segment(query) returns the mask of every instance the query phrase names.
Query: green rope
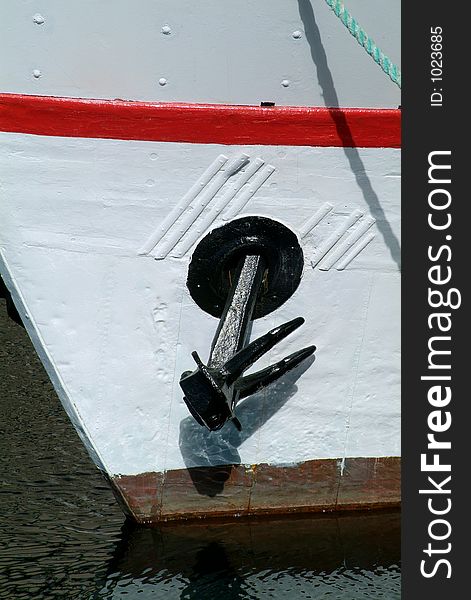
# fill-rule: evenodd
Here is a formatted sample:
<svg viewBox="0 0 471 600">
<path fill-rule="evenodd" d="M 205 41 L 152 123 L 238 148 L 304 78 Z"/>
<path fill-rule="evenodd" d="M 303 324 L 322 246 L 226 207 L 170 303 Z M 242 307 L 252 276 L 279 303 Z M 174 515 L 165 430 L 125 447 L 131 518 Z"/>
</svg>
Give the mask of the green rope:
<svg viewBox="0 0 471 600">
<path fill-rule="evenodd" d="M 351 15 L 341 0 L 325 0 L 330 8 L 359 43 L 390 78 L 401 89 L 401 73 L 398 67 L 389 59 L 366 33 Z"/>
</svg>

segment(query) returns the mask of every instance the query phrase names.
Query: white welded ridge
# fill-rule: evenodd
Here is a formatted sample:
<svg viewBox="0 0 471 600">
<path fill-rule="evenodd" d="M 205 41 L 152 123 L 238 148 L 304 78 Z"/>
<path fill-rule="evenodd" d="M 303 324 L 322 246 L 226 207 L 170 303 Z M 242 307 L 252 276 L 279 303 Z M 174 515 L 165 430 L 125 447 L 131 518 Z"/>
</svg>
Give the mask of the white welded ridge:
<svg viewBox="0 0 471 600">
<path fill-rule="evenodd" d="M 229 204 L 236 196 L 239 192 L 264 164 L 263 159 L 256 158 L 239 176 L 235 182 L 221 197 L 211 208 L 211 209 L 200 222 L 198 227 L 190 229 L 180 244 L 178 244 L 178 248 L 173 256 L 180 258 L 184 256 L 189 249 L 193 246 L 203 232 L 207 231 L 212 224 L 219 215 Z"/>
<path fill-rule="evenodd" d="M 139 255 L 148 255 L 160 241 L 170 228 L 172 227 L 194 200 L 210 182 L 213 178 L 222 168 L 229 159 L 225 155 L 221 154 L 215 160 L 201 176 L 191 187 L 186 193 L 181 200 L 173 209 L 149 237 L 139 251 Z"/>
<path fill-rule="evenodd" d="M 324 218 L 326 216 L 333 210 L 334 206 L 326 201 L 302 226 L 299 232 L 300 237 L 303 238 L 307 236 Z"/>
<path fill-rule="evenodd" d="M 364 213 L 356 208 L 332 234 L 315 249 L 315 254 L 311 261 L 312 268 L 315 268 L 326 255 L 354 224 L 362 217 Z"/>
<path fill-rule="evenodd" d="M 177 244 L 200 215 L 228 180 L 249 162 L 249 156 L 246 154 L 241 154 L 228 163 L 224 170 L 219 170 L 215 176 L 209 183 L 194 199 L 184 210 L 183 218 L 177 222 L 170 230 L 167 236 L 162 239 L 154 249 L 153 256 L 158 260 L 163 260 Z"/>
<path fill-rule="evenodd" d="M 261 169 L 259 170 L 252 180 L 248 182 L 234 202 L 230 204 L 228 210 L 223 213 L 222 217 L 224 221 L 227 221 L 234 218 L 246 205 L 253 196 L 274 172 L 276 168 L 271 165 L 266 165 Z"/>
<path fill-rule="evenodd" d="M 331 252 L 330 251 L 319 266 L 319 270 L 330 270 L 362 237 L 372 226 L 376 222 L 373 217 L 368 216 L 360 221 L 358 226 L 346 239 L 339 243 L 335 244 Z M 361 250 L 361 248 L 357 253 Z"/>
<path fill-rule="evenodd" d="M 354 245 L 349 253 L 345 255 L 343 259 L 340 261 L 336 267 L 337 270 L 344 270 L 350 263 L 376 236 L 372 233 L 371 233 L 360 241 L 358 244 Z"/>
</svg>

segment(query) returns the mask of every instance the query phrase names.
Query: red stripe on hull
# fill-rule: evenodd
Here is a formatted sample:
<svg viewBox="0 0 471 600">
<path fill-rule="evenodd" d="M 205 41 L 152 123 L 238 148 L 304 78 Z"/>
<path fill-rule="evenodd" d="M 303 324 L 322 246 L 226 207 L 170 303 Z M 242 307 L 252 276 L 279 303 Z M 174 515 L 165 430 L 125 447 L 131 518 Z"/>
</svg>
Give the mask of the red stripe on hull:
<svg viewBox="0 0 471 600">
<path fill-rule="evenodd" d="M 382 109 L 295 107 L 267 107 L 205 104 L 151 103 L 114 100 L 102 100 L 4 94 L 0 94 L 0 131 L 52 136 L 171 142 L 210 143 L 229 145 L 281 145 L 294 146 L 400 148 L 400 110 Z"/>
</svg>

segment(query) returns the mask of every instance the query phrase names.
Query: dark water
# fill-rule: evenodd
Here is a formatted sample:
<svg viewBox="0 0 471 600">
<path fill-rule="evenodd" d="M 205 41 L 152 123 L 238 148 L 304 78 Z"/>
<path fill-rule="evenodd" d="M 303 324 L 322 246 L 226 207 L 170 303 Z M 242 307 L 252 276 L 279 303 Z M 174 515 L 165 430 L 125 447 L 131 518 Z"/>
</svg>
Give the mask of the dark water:
<svg viewBox="0 0 471 600">
<path fill-rule="evenodd" d="M 391 513 L 251 521 L 229 524 L 182 524 L 153 529 L 137 528 L 125 520 L 108 486 L 89 459 L 58 401 L 23 329 L 6 317 L 5 302 L 0 299 L 0 459 L 1 463 L 0 526 L 0 598 L 13 600 L 53 598 L 76 599 L 125 598 L 206 599 L 280 599 L 284 598 L 325 600 L 400 599 L 399 514 Z"/>
</svg>

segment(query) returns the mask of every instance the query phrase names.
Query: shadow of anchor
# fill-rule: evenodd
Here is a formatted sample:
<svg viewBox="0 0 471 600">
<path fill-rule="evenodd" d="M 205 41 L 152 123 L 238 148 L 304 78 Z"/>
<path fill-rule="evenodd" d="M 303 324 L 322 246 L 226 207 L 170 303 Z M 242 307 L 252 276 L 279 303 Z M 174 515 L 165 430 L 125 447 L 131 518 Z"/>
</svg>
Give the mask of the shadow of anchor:
<svg viewBox="0 0 471 600">
<path fill-rule="evenodd" d="M 275 414 L 276 414 L 297 391 L 296 382 L 314 361 L 316 357 L 312 356 L 267 388 L 249 397 L 238 405 L 237 414 L 242 426 L 241 432 L 230 422 L 226 423 L 220 430 L 212 432 L 200 425 L 190 416 L 182 420 L 180 424 L 179 447 L 184 461 L 196 490 L 199 494 L 213 497 L 222 493 L 226 482 L 229 478 L 234 466 L 241 464 L 241 460 L 238 448 Z"/>
</svg>

